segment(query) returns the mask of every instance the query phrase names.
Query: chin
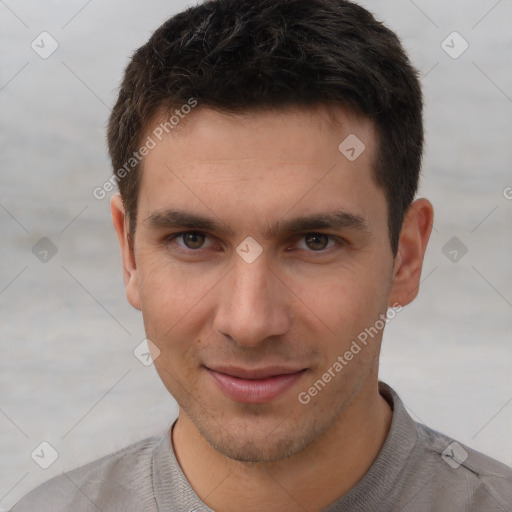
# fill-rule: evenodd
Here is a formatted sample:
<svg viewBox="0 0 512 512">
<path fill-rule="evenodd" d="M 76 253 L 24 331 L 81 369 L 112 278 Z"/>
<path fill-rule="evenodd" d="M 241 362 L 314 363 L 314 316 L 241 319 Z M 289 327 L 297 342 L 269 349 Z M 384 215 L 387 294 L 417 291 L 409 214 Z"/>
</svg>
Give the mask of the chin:
<svg viewBox="0 0 512 512">
<path fill-rule="evenodd" d="M 273 463 L 285 459 L 294 455 L 303 449 L 305 443 L 299 439 L 292 439 L 274 440 L 270 441 L 264 438 L 257 441 L 249 441 L 237 440 L 237 442 L 233 442 L 232 437 L 225 439 L 207 439 L 214 449 L 225 456 L 233 460 L 246 463 Z"/>
<path fill-rule="evenodd" d="M 217 424 L 213 428 L 211 423 L 207 424 L 195 424 L 203 437 L 216 451 L 233 460 L 248 463 L 273 463 L 290 457 L 301 451 L 316 439 L 322 432 L 316 430 L 314 424 L 307 428 L 303 426 L 299 429 L 296 425 L 291 424 L 285 425 L 281 424 L 281 428 L 272 427 L 264 428 L 259 421 L 254 420 L 252 424 L 246 425 L 242 428 L 230 428 L 229 424 Z"/>
</svg>

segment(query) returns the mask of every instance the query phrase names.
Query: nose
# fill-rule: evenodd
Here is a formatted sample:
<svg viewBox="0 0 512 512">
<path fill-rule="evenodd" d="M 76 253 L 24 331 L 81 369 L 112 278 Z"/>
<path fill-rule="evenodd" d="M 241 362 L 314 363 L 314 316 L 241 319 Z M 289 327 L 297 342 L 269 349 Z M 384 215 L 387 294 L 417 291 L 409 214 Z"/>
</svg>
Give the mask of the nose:
<svg viewBox="0 0 512 512">
<path fill-rule="evenodd" d="M 221 297 L 214 320 L 214 328 L 221 334 L 240 346 L 254 347 L 271 337 L 285 334 L 290 329 L 291 317 L 289 299 L 286 288 L 276 276 L 275 271 L 270 268 L 266 258 L 262 255 L 254 262 L 248 263 L 241 258 L 235 257 L 234 267 L 223 282 L 223 285 L 219 291 Z"/>
</svg>

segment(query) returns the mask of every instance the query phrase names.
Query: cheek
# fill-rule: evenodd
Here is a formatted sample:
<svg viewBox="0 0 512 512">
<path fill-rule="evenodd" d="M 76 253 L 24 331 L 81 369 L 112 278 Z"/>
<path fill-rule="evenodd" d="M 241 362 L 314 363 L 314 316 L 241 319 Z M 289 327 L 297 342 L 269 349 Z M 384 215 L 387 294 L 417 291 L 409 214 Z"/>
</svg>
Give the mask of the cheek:
<svg viewBox="0 0 512 512">
<path fill-rule="evenodd" d="M 169 324 L 176 322 L 193 308 L 207 292 L 209 287 L 208 280 L 204 276 L 194 272 L 189 267 L 172 262 L 159 253 L 145 255 L 138 263 L 139 285 L 143 312 L 150 314 L 153 320 Z"/>
<path fill-rule="evenodd" d="M 166 261 L 163 257 L 155 255 L 147 255 L 139 262 L 139 285 L 141 300 L 141 308 L 145 326 L 146 334 L 160 349 L 162 360 L 169 354 L 179 354 L 181 359 L 191 354 L 194 349 L 197 336 L 197 326 L 202 325 L 207 314 L 206 309 L 209 295 L 212 291 L 217 281 L 216 276 L 205 273 L 194 273 L 184 265 L 180 265 Z"/>
<path fill-rule="evenodd" d="M 141 308 L 146 335 L 159 349 L 159 355 L 154 362 L 155 368 L 168 391 L 174 396 L 193 393 L 195 388 L 195 372 L 200 351 L 200 337 L 193 328 L 201 323 L 205 303 L 201 299 L 205 294 L 205 281 L 188 276 L 184 270 L 160 261 L 155 258 L 148 258 L 140 267 L 143 271 L 140 272 Z"/>
<path fill-rule="evenodd" d="M 312 330 L 328 330 L 338 338 L 346 339 L 357 335 L 360 330 L 373 323 L 380 313 L 386 310 L 388 292 L 390 284 L 383 271 L 369 262 L 365 264 L 334 270 L 308 278 L 302 277 L 294 282 L 290 287 L 295 288 L 297 296 L 310 312 L 302 319 L 311 318 L 308 328 Z"/>
</svg>

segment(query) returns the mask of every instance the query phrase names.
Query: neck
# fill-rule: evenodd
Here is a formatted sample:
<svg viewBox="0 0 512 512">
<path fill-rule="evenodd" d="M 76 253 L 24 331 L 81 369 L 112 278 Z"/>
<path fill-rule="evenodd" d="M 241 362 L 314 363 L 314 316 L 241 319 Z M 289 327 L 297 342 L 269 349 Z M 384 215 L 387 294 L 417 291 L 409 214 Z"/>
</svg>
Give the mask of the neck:
<svg viewBox="0 0 512 512">
<path fill-rule="evenodd" d="M 334 425 L 321 436 L 297 454 L 274 463 L 246 463 L 230 459 L 217 451 L 202 437 L 188 416 L 181 411 L 171 435 L 172 442 L 177 459 L 187 479 L 198 496 L 211 508 L 219 512 L 234 512 L 239 510 L 239 503 L 243 503 L 246 511 L 290 512 L 298 509 L 319 510 L 326 507 L 345 494 L 363 478 L 377 456 L 386 438 L 391 423 L 392 413 L 388 403 L 378 392 L 377 380 L 363 386 Z"/>
</svg>

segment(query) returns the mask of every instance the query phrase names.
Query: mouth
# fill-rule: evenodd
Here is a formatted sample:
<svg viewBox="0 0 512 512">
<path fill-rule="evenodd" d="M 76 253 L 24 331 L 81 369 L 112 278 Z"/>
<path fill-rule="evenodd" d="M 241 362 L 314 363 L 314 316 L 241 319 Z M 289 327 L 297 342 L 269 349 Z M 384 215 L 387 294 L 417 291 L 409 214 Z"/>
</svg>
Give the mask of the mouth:
<svg viewBox="0 0 512 512">
<path fill-rule="evenodd" d="M 236 367 L 219 367 L 213 368 L 205 367 L 207 371 L 223 394 L 232 400 L 243 403 L 262 403 L 269 402 L 282 394 L 300 379 L 307 370 L 303 368 L 298 369 L 273 366 L 255 369 L 247 369 Z"/>
</svg>

